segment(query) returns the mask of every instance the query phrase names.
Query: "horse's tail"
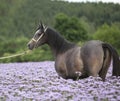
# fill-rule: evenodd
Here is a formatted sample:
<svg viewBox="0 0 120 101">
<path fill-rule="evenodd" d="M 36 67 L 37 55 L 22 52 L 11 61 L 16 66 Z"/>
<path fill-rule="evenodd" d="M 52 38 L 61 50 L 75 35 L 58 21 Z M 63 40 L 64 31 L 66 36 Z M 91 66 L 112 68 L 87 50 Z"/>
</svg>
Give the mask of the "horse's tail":
<svg viewBox="0 0 120 101">
<path fill-rule="evenodd" d="M 120 63 L 119 56 L 117 52 L 111 45 L 106 43 L 102 43 L 103 50 L 107 50 L 105 49 L 109 50 L 110 53 L 113 59 L 113 66 L 112 75 L 115 76 L 120 76 Z"/>
</svg>

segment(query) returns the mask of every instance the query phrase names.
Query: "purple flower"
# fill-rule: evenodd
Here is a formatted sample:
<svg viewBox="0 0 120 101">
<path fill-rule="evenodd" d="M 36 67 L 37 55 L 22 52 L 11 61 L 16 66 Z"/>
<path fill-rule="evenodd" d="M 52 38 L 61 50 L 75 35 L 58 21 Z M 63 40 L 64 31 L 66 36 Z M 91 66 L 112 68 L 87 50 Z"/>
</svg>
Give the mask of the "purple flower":
<svg viewBox="0 0 120 101">
<path fill-rule="evenodd" d="M 89 101 L 98 100 L 96 101 L 105 100 L 116 100 L 116 101 L 120 100 L 120 77 L 114 77 L 110 75 L 112 74 L 111 71 L 112 69 L 110 68 L 107 74 L 107 77 L 105 82 L 101 81 L 101 78 L 99 77 L 93 77 L 91 76 L 87 78 L 76 81 L 74 81 L 70 79 L 66 80 L 62 78 L 58 78 L 58 76 L 55 70 L 53 61 L 47 61 L 43 62 L 38 62 L 18 63 L 14 63 L 4 64 L 0 64 L 0 100 L 3 99 L 10 101 L 10 100 L 14 101 L 19 100 L 40 100 L 45 101 L 49 100 L 64 101 L 62 100 L 76 101 L 80 100 L 81 101 L 85 101 L 83 100 Z"/>
</svg>

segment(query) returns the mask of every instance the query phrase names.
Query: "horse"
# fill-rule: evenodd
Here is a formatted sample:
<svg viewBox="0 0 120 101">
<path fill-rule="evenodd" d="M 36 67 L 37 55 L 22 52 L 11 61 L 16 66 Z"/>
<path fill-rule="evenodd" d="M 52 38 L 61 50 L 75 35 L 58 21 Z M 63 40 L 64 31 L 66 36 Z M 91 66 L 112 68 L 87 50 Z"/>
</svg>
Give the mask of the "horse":
<svg viewBox="0 0 120 101">
<path fill-rule="evenodd" d="M 68 41 L 64 38 L 58 32 L 53 29 L 49 27 L 46 27 L 41 23 L 37 29 L 33 37 L 28 43 L 28 48 L 31 50 L 45 44 L 49 44 L 47 45 L 50 46 L 51 49 L 55 60 L 55 69 L 58 75 L 59 76 L 65 79 L 71 79 L 76 80 L 86 78 L 90 76 L 97 77 L 97 76 L 101 77 L 104 82 L 109 67 L 112 59 L 113 61 L 113 65 L 112 76 L 120 76 L 120 63 L 119 56 L 117 52 L 110 44 L 97 40 L 92 40 L 87 42 L 81 47 L 76 44 L 73 43 Z"/>
</svg>

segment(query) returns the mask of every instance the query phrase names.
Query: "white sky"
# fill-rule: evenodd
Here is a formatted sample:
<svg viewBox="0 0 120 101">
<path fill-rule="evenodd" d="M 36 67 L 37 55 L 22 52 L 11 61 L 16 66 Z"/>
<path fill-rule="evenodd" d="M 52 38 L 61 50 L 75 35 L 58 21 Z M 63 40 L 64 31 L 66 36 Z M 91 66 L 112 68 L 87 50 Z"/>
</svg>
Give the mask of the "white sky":
<svg viewBox="0 0 120 101">
<path fill-rule="evenodd" d="M 86 1 L 93 2 L 99 2 L 100 1 L 108 3 L 109 2 L 115 3 L 119 3 L 120 5 L 120 0 L 63 0 L 63 1 L 76 2 L 88 2 Z"/>
</svg>

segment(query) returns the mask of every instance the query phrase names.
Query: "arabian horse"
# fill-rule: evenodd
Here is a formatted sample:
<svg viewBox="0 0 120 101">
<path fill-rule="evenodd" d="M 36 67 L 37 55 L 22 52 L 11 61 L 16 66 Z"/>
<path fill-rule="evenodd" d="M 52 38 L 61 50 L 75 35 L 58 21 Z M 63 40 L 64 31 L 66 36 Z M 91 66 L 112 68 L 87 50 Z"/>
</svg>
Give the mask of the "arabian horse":
<svg viewBox="0 0 120 101">
<path fill-rule="evenodd" d="M 112 59 L 113 61 L 113 66 L 112 75 L 115 76 L 120 76 L 120 62 L 119 57 L 117 52 L 110 44 L 102 42 L 103 41 L 95 40 L 89 41 L 86 43 L 81 47 L 68 41 L 62 37 L 59 33 L 52 29 L 53 28 L 46 27 L 41 23 L 35 33 L 35 34 L 28 44 L 28 48 L 31 50 L 45 44 L 48 44 L 50 47 L 53 53 L 55 60 L 55 69 L 59 76 L 60 76 L 65 79 L 71 79 L 75 80 L 85 78 L 91 76 L 95 76 L 93 77 L 100 76 L 104 82 L 105 80 L 105 78 L 109 67 Z"/>
</svg>

